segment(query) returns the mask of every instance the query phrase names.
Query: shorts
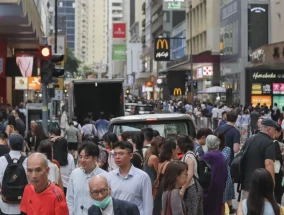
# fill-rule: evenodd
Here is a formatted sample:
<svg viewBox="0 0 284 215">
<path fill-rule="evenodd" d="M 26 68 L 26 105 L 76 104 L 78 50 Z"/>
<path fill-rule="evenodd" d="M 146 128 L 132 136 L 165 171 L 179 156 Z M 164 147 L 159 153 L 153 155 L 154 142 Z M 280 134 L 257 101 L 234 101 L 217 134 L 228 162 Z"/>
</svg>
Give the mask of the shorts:
<svg viewBox="0 0 284 215">
<path fill-rule="evenodd" d="M 68 148 L 69 152 L 71 150 L 78 150 L 78 142 L 69 142 L 68 144 Z"/>
</svg>

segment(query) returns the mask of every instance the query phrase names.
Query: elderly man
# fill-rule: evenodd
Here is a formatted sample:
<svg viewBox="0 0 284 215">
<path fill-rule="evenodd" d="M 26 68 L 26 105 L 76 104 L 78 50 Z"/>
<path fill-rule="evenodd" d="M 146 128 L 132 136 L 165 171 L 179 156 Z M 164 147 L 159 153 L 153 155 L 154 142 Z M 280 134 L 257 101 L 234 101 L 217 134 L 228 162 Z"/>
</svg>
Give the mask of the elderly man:
<svg viewBox="0 0 284 215">
<path fill-rule="evenodd" d="M 48 215 L 69 215 L 68 209 L 63 191 L 55 184 L 48 180 L 49 169 L 48 165 L 48 161 L 45 155 L 38 153 L 32 153 L 27 160 L 27 174 L 30 184 L 26 186 L 24 192 L 20 207 L 22 214 L 33 215 Z"/>
<path fill-rule="evenodd" d="M 111 197 L 111 189 L 108 184 L 106 178 L 103 176 L 94 176 L 90 179 L 89 183 L 90 195 L 91 197 L 94 201 L 94 205 L 91 206 L 88 211 L 88 215 L 94 215 L 92 214 L 103 215 L 138 215 L 140 214 L 138 208 L 135 204 L 125 201 L 112 198 Z"/>
</svg>

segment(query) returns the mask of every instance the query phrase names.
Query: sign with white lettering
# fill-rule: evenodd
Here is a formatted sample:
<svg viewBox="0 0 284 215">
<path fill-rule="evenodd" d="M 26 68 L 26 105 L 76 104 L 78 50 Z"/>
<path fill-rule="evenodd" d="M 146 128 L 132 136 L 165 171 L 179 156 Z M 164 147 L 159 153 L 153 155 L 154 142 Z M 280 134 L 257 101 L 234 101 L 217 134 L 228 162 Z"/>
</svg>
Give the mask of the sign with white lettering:
<svg viewBox="0 0 284 215">
<path fill-rule="evenodd" d="M 184 10 L 186 9 L 185 4 L 185 0 L 164 0 L 163 6 L 163 10 L 165 11 L 174 10 Z"/>
<path fill-rule="evenodd" d="M 170 39 L 168 38 L 156 38 L 155 41 L 155 57 L 154 55 L 155 61 L 170 61 Z"/>
<path fill-rule="evenodd" d="M 262 94 L 271 94 L 271 85 L 269 84 L 263 84 L 262 87 Z"/>
<path fill-rule="evenodd" d="M 52 100 L 56 100 L 60 101 L 63 100 L 63 90 L 55 90 L 55 95 L 53 99 L 52 97 Z"/>
</svg>

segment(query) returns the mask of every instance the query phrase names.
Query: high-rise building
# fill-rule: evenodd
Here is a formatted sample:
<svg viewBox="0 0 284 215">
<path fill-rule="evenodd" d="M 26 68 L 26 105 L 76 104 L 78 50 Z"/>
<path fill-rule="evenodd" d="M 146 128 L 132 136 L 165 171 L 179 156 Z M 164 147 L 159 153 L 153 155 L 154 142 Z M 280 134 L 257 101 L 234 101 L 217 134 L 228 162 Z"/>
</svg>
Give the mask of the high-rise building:
<svg viewBox="0 0 284 215">
<path fill-rule="evenodd" d="M 75 53 L 76 57 L 82 61 L 86 65 L 91 67 L 95 64 L 101 63 L 106 64 L 107 62 L 107 51 L 108 43 L 107 45 L 108 37 L 107 29 L 108 23 L 108 11 L 107 13 L 108 5 L 108 1 L 104 0 L 76 0 L 76 38 Z"/>
<path fill-rule="evenodd" d="M 66 35 L 67 44 L 67 48 L 69 48 L 73 50 L 74 52 L 75 46 L 75 0 L 58 0 L 58 18 L 57 22 L 58 26 L 58 35 Z"/>
</svg>

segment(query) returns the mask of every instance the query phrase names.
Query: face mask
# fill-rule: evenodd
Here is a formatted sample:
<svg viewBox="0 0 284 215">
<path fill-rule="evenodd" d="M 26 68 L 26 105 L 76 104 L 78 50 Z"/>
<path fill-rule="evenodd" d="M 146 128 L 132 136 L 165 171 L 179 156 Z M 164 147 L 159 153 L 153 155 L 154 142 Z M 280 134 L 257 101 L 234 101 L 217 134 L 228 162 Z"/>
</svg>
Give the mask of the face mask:
<svg viewBox="0 0 284 215">
<path fill-rule="evenodd" d="M 101 208 L 106 208 L 110 202 L 111 201 L 111 197 L 109 196 L 107 196 L 104 200 L 100 201 L 98 201 L 94 200 L 94 205 Z"/>
</svg>

